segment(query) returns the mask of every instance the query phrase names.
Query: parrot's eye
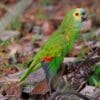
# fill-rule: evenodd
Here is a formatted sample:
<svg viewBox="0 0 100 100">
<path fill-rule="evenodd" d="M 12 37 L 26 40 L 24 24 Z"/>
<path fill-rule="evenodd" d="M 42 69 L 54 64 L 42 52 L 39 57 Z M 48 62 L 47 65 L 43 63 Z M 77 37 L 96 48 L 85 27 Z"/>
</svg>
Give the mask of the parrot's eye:
<svg viewBox="0 0 100 100">
<path fill-rule="evenodd" d="M 73 13 L 73 16 L 75 20 L 79 20 L 80 22 L 81 18 L 80 11 L 75 11 L 77 12 Z"/>
<path fill-rule="evenodd" d="M 79 13 L 75 13 L 76 16 L 79 16 Z"/>
</svg>

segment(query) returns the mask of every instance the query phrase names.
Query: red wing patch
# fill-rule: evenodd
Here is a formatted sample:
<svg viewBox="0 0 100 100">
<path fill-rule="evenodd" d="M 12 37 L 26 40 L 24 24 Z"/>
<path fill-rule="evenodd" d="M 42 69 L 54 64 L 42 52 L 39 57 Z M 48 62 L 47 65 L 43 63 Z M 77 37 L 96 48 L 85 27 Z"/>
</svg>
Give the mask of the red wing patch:
<svg viewBox="0 0 100 100">
<path fill-rule="evenodd" d="M 44 60 L 43 61 L 47 63 L 49 63 L 51 61 L 53 61 L 51 60 L 55 57 L 46 57 L 42 59 Z"/>
</svg>

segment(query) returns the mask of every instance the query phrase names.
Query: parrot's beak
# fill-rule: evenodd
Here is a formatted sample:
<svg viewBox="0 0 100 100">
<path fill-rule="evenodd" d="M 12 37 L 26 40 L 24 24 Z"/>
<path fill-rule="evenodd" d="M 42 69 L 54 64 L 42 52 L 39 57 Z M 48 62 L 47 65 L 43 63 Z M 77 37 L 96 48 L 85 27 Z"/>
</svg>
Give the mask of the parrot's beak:
<svg viewBox="0 0 100 100">
<path fill-rule="evenodd" d="M 85 14 L 81 17 L 82 21 L 83 22 L 88 20 L 88 16 L 89 15 Z"/>
</svg>

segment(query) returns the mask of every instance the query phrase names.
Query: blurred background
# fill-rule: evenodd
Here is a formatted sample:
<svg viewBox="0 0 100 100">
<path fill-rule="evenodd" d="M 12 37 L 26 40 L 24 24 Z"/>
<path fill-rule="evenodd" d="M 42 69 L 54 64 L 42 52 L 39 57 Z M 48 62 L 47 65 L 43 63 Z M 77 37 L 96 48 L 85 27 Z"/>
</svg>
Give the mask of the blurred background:
<svg viewBox="0 0 100 100">
<path fill-rule="evenodd" d="M 68 64 L 68 59 L 71 58 L 70 60 L 74 62 L 77 61 L 72 59 L 77 59 L 78 61 L 82 61 L 90 54 L 96 50 L 96 48 L 99 48 L 99 50 L 95 53 L 97 54 L 92 56 L 87 60 L 92 61 L 89 59 L 94 58 L 96 58 L 92 64 L 91 62 L 84 64 L 83 62 L 84 70 L 82 69 L 85 76 L 83 78 L 85 81 L 85 85 L 92 86 L 94 87 L 89 87 L 88 90 L 94 89 L 96 87 L 100 88 L 100 5 L 100 0 L 0 0 L 0 76 L 3 77 L 8 76 L 6 75 L 14 74 L 21 71 L 29 66 L 31 60 L 35 54 L 39 51 L 41 46 L 44 44 L 47 39 L 58 27 L 62 21 L 65 15 L 69 11 L 73 8 L 79 7 L 84 8 L 88 11 L 89 19 L 88 21 L 84 22 L 82 27 L 81 29 L 81 33 L 82 37 L 76 42 L 74 47 L 70 54 L 66 55 L 64 62 Z M 0 89 L 0 94 L 3 89 L 7 90 L 7 93 L 11 95 L 14 94 L 14 96 L 17 92 L 17 96 L 18 98 L 21 93 L 21 89 L 20 87 L 15 90 L 17 91 L 13 91 L 12 87 L 16 86 L 15 85 L 9 86 L 5 88 L 5 87 L 4 83 L 3 85 L 0 84 L 3 88 Z M 83 80 L 79 79 L 77 84 L 76 85 L 73 81 L 72 85 L 76 90 L 82 84 Z M 73 73 L 73 70 L 69 69 L 67 69 L 67 71 L 70 70 L 69 73 Z M 66 69 L 62 69 L 65 70 L 65 74 L 68 76 L 66 70 Z M 100 89 L 99 90 L 98 94 L 100 94 Z M 92 94 L 93 97 L 96 94 Z M 88 74 L 84 73 L 85 72 L 89 73 Z M 98 59 L 95 57 L 99 57 Z M 9 89 L 10 86 L 11 89 Z M 3 93 L 5 93 L 4 90 Z M 86 67 L 89 66 L 91 67 Z M 0 81 L 1 83 L 1 78 Z"/>
</svg>

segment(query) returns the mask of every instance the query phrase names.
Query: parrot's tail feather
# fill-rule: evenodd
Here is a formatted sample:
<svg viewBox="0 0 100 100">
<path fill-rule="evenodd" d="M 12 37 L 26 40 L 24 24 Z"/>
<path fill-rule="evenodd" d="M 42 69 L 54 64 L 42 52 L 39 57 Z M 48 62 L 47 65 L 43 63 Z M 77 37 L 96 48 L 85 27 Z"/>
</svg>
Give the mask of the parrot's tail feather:
<svg viewBox="0 0 100 100">
<path fill-rule="evenodd" d="M 41 66 L 41 63 L 35 64 L 31 63 L 30 67 L 29 67 L 23 76 L 21 77 L 20 82 L 24 81 L 28 75 L 32 72 L 34 72 L 38 70 Z"/>
</svg>

